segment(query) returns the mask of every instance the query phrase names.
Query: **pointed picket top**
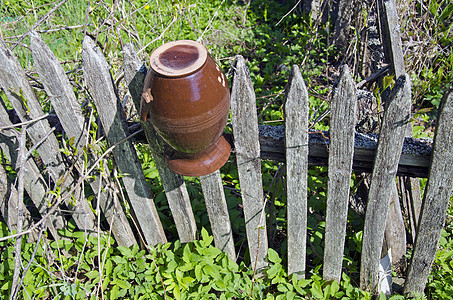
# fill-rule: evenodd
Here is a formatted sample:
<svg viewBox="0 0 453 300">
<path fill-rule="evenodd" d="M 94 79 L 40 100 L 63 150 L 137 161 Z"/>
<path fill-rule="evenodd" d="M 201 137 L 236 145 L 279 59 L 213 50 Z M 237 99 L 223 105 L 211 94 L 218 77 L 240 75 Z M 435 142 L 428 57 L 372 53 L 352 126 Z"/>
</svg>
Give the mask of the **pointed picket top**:
<svg viewBox="0 0 453 300">
<path fill-rule="evenodd" d="M 153 201 L 151 192 L 144 176 L 142 168 L 134 148 L 132 144 L 129 140 L 122 142 L 128 135 L 128 129 L 125 123 L 125 114 L 121 105 L 114 87 L 109 65 L 102 53 L 95 45 L 89 37 L 85 37 L 82 46 L 83 71 L 88 88 L 93 96 L 96 107 L 102 124 L 108 140 L 111 145 L 119 143 L 112 152 L 120 174 L 123 175 L 122 180 L 132 208 L 146 243 L 153 245 L 167 241 Z"/>
<path fill-rule="evenodd" d="M 408 276 L 404 288 L 404 292 L 414 295 L 423 293 L 436 253 L 451 196 L 453 185 L 453 168 L 450 166 L 453 159 L 453 90 L 449 90 L 445 95 L 439 108 L 439 114 L 434 141 L 432 161 L 428 181 L 424 195 L 423 205 L 419 222 L 418 232 L 415 241 L 412 260 L 409 266 Z"/>
<path fill-rule="evenodd" d="M 287 187 L 287 213 L 288 257 L 288 274 L 296 274 L 300 278 L 305 278 L 306 262 L 307 217 L 307 183 L 308 161 L 308 151 L 309 103 L 309 99 L 308 92 L 298 66 L 292 66 L 290 77 L 285 92 L 285 135 Z"/>
<path fill-rule="evenodd" d="M 411 101 L 411 84 L 409 75 L 399 77 L 390 96 L 390 102 L 387 106 L 381 127 L 372 176 L 368 199 L 363 236 L 360 281 L 360 287 L 365 290 L 372 291 L 376 291 L 378 283 L 378 275 L 379 265 L 385 230 L 385 225 L 390 202 L 389 196 L 392 192 L 392 184 L 394 183 L 403 144 L 407 123 L 410 117 Z"/>
<path fill-rule="evenodd" d="M 252 265 L 250 266 L 259 273 L 267 264 L 265 259 L 268 247 L 265 212 L 265 205 L 262 180 L 259 138 L 258 124 L 256 106 L 256 98 L 248 69 L 242 56 L 237 56 L 231 96 L 231 112 L 235 149 L 244 210 L 247 238 Z"/>
<path fill-rule="evenodd" d="M 34 64 L 47 93 L 69 140 L 73 140 L 73 145 L 77 150 L 79 154 L 79 163 L 78 168 L 80 173 L 82 173 L 81 167 L 85 164 L 83 153 L 83 149 L 87 144 L 88 133 L 80 105 L 77 100 L 72 87 L 66 74 L 60 63 L 47 45 L 36 32 L 32 31 L 30 34 L 31 41 L 30 46 L 34 60 Z M 108 192 L 108 188 L 104 185 L 100 191 L 99 181 L 102 178 L 97 176 L 95 179 L 87 179 L 96 197 L 99 196 L 100 206 L 106 218 L 110 225 L 116 241 L 119 245 L 128 247 L 136 243 L 132 229 L 119 201 L 115 201 L 113 194 Z M 94 162 L 93 156 L 88 155 L 88 167 L 91 167 Z"/>
<path fill-rule="evenodd" d="M 328 168 L 328 185 L 325 238 L 324 264 L 323 273 L 323 279 L 340 281 L 341 277 L 348 211 L 350 184 L 352 170 L 354 150 L 355 127 L 357 122 L 357 100 L 355 84 L 351 76 L 349 69 L 347 65 L 343 65 L 340 70 L 340 75 L 338 84 L 334 90 L 331 102 L 330 123 L 329 157 Z"/>
<path fill-rule="evenodd" d="M 149 122 L 140 122 L 143 128 L 159 173 L 166 195 L 178 234 L 180 240 L 184 243 L 196 240 L 197 229 L 194 216 L 186 186 L 182 176 L 174 173 L 166 166 L 163 155 L 164 151 L 165 143 L 153 127 Z M 146 69 L 138 57 L 132 44 L 126 44 L 123 50 L 124 60 L 123 68 L 127 85 L 136 109 L 138 112 L 140 109 L 140 104 L 144 81 L 146 74 Z"/>
<path fill-rule="evenodd" d="M 36 96 L 29 82 L 27 77 L 18 60 L 6 46 L 4 42 L 0 38 L 0 84 L 22 122 L 28 121 L 31 119 L 36 119 L 44 115 L 41 105 Z M 35 144 L 40 143 L 37 152 L 46 166 L 54 183 L 60 183 L 62 178 L 65 178 L 60 189 L 65 193 L 67 188 L 76 183 L 72 175 L 67 172 L 66 166 L 62 157 L 58 141 L 46 119 L 42 119 L 27 127 L 27 133 Z M 72 196 L 75 196 L 76 201 L 66 201 L 69 209 L 73 212 L 72 216 L 80 229 L 85 229 L 91 231 L 96 230 L 96 220 L 90 206 L 83 195 L 81 187 L 77 187 Z"/>
</svg>

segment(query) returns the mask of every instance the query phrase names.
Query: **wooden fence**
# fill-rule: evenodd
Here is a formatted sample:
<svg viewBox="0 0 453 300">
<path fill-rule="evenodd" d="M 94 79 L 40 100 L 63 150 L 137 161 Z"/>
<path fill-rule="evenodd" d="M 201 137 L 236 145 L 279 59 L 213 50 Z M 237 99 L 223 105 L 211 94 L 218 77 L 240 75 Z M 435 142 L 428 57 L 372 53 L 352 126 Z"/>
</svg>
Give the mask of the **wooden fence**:
<svg viewBox="0 0 453 300">
<path fill-rule="evenodd" d="M 411 96 L 409 76 L 404 73 L 398 78 L 388 100 L 379 136 L 356 133 L 357 113 L 356 87 L 347 66 L 343 66 L 331 102 L 330 132 L 313 132 L 308 129 L 308 93 L 298 66 L 293 66 L 285 93 L 285 126 L 258 126 L 255 93 L 244 59 L 237 55 L 231 89 L 231 120 L 251 264 L 258 272 L 265 269 L 268 246 L 265 209 L 266 205 L 262 185 L 261 159 L 272 159 L 286 162 L 288 272 L 304 278 L 306 269 L 307 209 L 307 172 L 309 164 L 328 165 L 328 186 L 323 273 L 324 279 L 340 280 L 345 240 L 351 171 L 367 171 L 372 173 L 363 238 L 360 283 L 362 289 L 375 290 L 378 283 L 378 269 L 383 244 L 386 220 L 396 175 L 428 177 L 413 253 L 405 286 L 405 293 L 423 292 L 435 255 L 452 189 L 453 169 L 447 166 L 453 159 L 453 92 L 446 94 L 439 111 L 434 143 L 404 137 L 410 117 Z M 117 196 L 120 192 L 126 194 L 143 243 L 153 245 L 167 241 L 139 160 L 130 139 L 131 133 L 106 60 L 90 38 L 85 37 L 82 48 L 83 68 L 86 85 L 92 97 L 110 148 L 102 154 L 87 142 L 91 116 L 84 116 L 66 74 L 53 54 L 37 33 L 31 33 L 31 48 L 36 69 L 71 145 L 80 155 L 69 157 L 62 153 L 54 132 L 56 127 L 50 125 L 24 71 L 10 50 L 0 41 L 0 83 L 21 122 L 13 125 L 4 106 L 0 105 L 0 144 L 3 154 L 18 172 L 18 189 L 6 178 L 4 169 L 0 166 L 0 183 L 2 187 L 1 213 L 11 229 L 18 229 L 17 219 L 26 213 L 21 194 L 24 189 L 41 214 L 41 220 L 27 225 L 16 235 L 32 233 L 40 226 L 45 225 L 55 238 L 61 238 L 57 231 L 66 225 L 58 206 L 64 202 L 80 230 L 91 232 L 100 230 L 100 214 L 104 215 L 118 244 L 128 246 L 138 243 Z M 164 143 L 149 123 L 141 122 L 142 126 L 158 169 L 180 240 L 186 242 L 195 240 L 197 228 L 183 177 L 173 173 L 164 165 L 163 154 Z M 220 171 L 200 178 L 215 245 L 235 260 L 237 256 Z M 138 110 L 146 69 L 130 44 L 123 49 L 125 78 L 134 104 Z M 99 171 L 107 153 L 112 153 L 122 182 L 111 182 L 108 168 Z M 88 184 L 97 196 L 97 207 L 92 208 L 83 195 L 84 182 Z M 38 167 L 30 154 L 36 150 L 52 182 L 44 181 L 43 168 Z M 30 147 L 26 148 L 26 136 L 31 140 Z"/>
</svg>

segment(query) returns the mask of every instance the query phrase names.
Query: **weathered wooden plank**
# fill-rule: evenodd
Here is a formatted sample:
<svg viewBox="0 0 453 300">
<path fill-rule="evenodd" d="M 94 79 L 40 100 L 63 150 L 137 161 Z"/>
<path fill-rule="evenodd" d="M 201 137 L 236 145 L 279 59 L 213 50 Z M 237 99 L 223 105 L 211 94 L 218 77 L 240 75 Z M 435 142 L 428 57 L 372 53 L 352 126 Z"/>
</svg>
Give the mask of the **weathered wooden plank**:
<svg viewBox="0 0 453 300">
<path fill-rule="evenodd" d="M 263 192 L 258 125 L 256 109 L 256 98 L 250 76 L 243 57 L 237 56 L 231 96 L 231 112 L 234 140 L 239 177 L 243 202 L 248 245 L 249 247 L 252 266 L 258 272 L 267 265 L 265 258 L 268 248 L 265 214 L 265 204 Z"/>
<path fill-rule="evenodd" d="M 230 258 L 235 261 L 236 259 L 236 255 L 229 214 L 223 187 L 220 171 L 218 170 L 214 172 L 214 173 L 200 177 L 200 180 L 208 214 L 211 225 L 215 246 L 221 250 L 227 253 Z"/>
<path fill-rule="evenodd" d="M 127 128 L 125 125 L 125 114 L 114 88 L 109 66 L 105 58 L 89 37 L 85 37 L 82 46 L 83 69 L 88 88 L 93 96 L 97 110 L 107 138 L 110 144 L 115 144 L 125 139 L 128 134 Z M 122 180 L 141 230 L 146 243 L 153 245 L 166 242 L 166 238 L 153 201 L 151 193 L 143 173 L 141 166 L 134 148 L 129 140 L 119 144 L 112 150 L 119 172 L 123 175 Z"/>
<path fill-rule="evenodd" d="M 159 173 L 166 195 L 178 233 L 180 240 L 184 243 L 192 241 L 196 239 L 196 224 L 186 186 L 182 176 L 174 173 L 165 165 L 163 154 L 165 143 L 157 133 L 149 122 L 140 122 L 143 128 Z M 135 106 L 136 110 L 140 111 L 140 104 L 144 81 L 146 74 L 146 69 L 138 57 L 132 45 L 128 44 L 123 48 L 124 62 L 123 68 L 125 75 L 125 79 Z"/>
<path fill-rule="evenodd" d="M 46 183 L 34 161 L 30 156 L 26 161 L 24 165 L 26 171 L 24 174 L 24 188 L 41 215 L 45 215 L 49 206 L 47 202 L 47 188 Z M 19 166 L 18 149 L 19 147 L 16 135 L 10 130 L 4 129 L 6 130 L 0 130 L 0 148 L 2 149 L 2 153 L 10 162 L 14 166 Z M 62 238 L 57 231 L 59 229 L 63 229 L 65 225 L 64 216 L 57 210 L 54 214 L 50 215 L 46 225 L 50 231 L 54 238 Z M 11 126 L 12 124 L 4 107 L 0 103 L 0 123 L 4 126 Z M 17 168 L 16 171 L 20 171 Z"/>
<path fill-rule="evenodd" d="M 434 149 L 430 173 L 426 189 L 424 195 L 423 204 L 411 263 L 409 267 L 408 275 L 403 292 L 414 295 L 423 293 L 436 253 L 438 243 L 440 239 L 453 187 L 453 168 L 445 166 L 450 166 L 453 159 L 453 90 L 450 90 L 444 97 L 441 103 L 434 142 Z"/>
<path fill-rule="evenodd" d="M 383 248 L 381 257 L 391 249 L 391 260 L 392 266 L 396 264 L 402 259 L 406 252 L 406 234 L 405 227 L 400 204 L 397 186 L 392 184 L 392 191 L 390 195 L 390 203 L 386 225 L 385 231 Z"/>
<path fill-rule="evenodd" d="M 6 46 L 2 40 L 0 40 L 0 80 L 0 84 L 22 122 L 41 117 L 44 114 L 40 104 L 26 76 L 17 59 Z M 61 189 L 64 195 L 66 188 L 70 187 L 76 182 L 71 174 L 67 172 L 65 163 L 60 153 L 59 145 L 55 136 L 52 132 L 37 148 L 37 150 L 55 184 L 63 181 Z M 83 194 L 82 188 L 78 187 L 72 195 L 76 201 L 66 201 L 67 204 L 77 225 L 80 229 L 95 230 L 95 217 L 90 207 Z M 44 119 L 38 121 L 27 127 L 27 132 L 35 144 L 41 141 L 51 129 L 46 119 Z"/>
<path fill-rule="evenodd" d="M 287 178 L 286 182 L 287 192 L 287 224 L 288 228 L 287 232 L 288 244 L 288 274 L 296 274 L 300 278 L 305 278 L 306 260 L 307 218 L 307 183 L 308 161 L 308 127 L 309 99 L 307 90 L 299 68 L 293 65 L 289 80 L 285 90 L 285 126 L 286 170 Z"/>
<path fill-rule="evenodd" d="M 36 32 L 31 32 L 30 36 L 31 40 L 30 45 L 34 61 L 34 64 L 47 93 L 69 140 L 74 140 L 73 146 L 78 150 L 78 162 L 77 167 L 80 174 L 83 174 L 84 163 L 83 149 L 87 144 L 87 140 L 88 134 L 85 119 L 68 78 L 65 73 L 58 60 Z M 95 195 L 99 195 L 100 207 L 110 225 L 115 239 L 119 245 L 128 247 L 137 243 L 132 230 L 125 214 L 120 204 L 115 197 L 111 197 L 112 193 L 108 193 L 105 186 L 101 186 L 101 191 L 99 183 L 100 177 L 96 175 L 96 178 L 88 181 Z M 88 164 L 86 167 L 90 168 L 94 162 L 92 155 L 88 155 Z"/>
<path fill-rule="evenodd" d="M 334 26 L 332 35 L 334 44 L 338 47 L 345 47 L 347 44 L 348 31 L 350 30 L 351 22 L 351 15 L 353 14 L 355 7 L 359 6 L 359 1 L 355 0 L 336 0 L 334 5 L 336 6 L 335 9 L 331 9 L 331 16 Z"/>
<path fill-rule="evenodd" d="M 390 195 L 392 191 L 392 187 L 397 171 L 398 163 L 403 145 L 407 122 L 409 122 L 411 101 L 410 86 L 410 79 L 407 74 L 398 79 L 392 92 L 391 101 L 387 106 L 381 128 L 369 194 L 363 236 L 360 281 L 360 286 L 362 289 L 375 291 L 378 283 L 378 272 L 387 215 L 390 202 Z"/>
<path fill-rule="evenodd" d="M 397 175 L 408 176 L 427 177 L 432 151 L 432 144 L 429 140 L 425 140 L 406 137 L 398 165 Z M 260 125 L 260 136 L 261 158 L 271 160 L 280 161 L 285 162 L 284 131 L 283 126 L 268 126 Z M 353 171 L 371 173 L 376 153 L 379 135 L 367 135 L 360 133 L 355 133 L 355 145 L 353 167 Z M 327 161 L 329 154 L 328 147 L 329 141 L 329 132 L 318 132 L 312 131 L 309 135 L 309 165 L 318 166 L 327 166 Z"/>
<path fill-rule="evenodd" d="M 382 38 L 384 49 L 385 61 L 390 63 L 390 73 L 397 78 L 405 74 L 404 56 L 402 47 L 401 32 L 396 4 L 394 0 L 379 0 L 378 3 L 380 10 Z M 389 213 L 388 220 L 387 231 L 385 235 L 385 239 L 387 244 L 387 249 L 392 248 L 392 258 L 394 263 L 400 261 L 406 253 L 406 245 L 405 226 L 402 218 L 401 211 L 396 205 L 400 204 L 395 181 L 391 197 L 395 202 L 395 206 L 392 205 Z M 415 188 L 419 179 L 415 178 L 408 181 L 408 184 L 404 184 L 404 189 L 411 189 L 411 186 L 414 186 L 413 195 L 412 199 L 421 205 L 421 198 L 420 191 Z M 412 126 L 409 122 L 406 129 L 406 135 L 412 137 Z M 384 102 L 387 102 L 386 95 L 388 94 L 384 92 Z M 403 236 L 394 235 L 397 233 Z"/>
<path fill-rule="evenodd" d="M 7 225 L 10 231 L 17 230 L 17 224 L 19 216 L 19 208 L 22 212 L 22 216 L 23 216 L 21 221 L 24 228 L 29 228 L 31 225 L 31 217 L 29 212 L 26 208 L 24 204 L 19 198 L 18 192 L 16 188 L 10 181 L 7 177 L 6 171 L 0 163 L 0 214 L 6 222 Z"/>
<path fill-rule="evenodd" d="M 323 271 L 323 279 L 340 281 L 346 232 L 347 218 L 353 160 L 355 128 L 357 121 L 357 106 L 355 85 L 348 67 L 345 65 L 341 67 L 339 82 L 334 92 L 331 102 L 330 137 L 328 173 L 329 180 L 328 185 L 326 221 L 325 243 Z"/>
<path fill-rule="evenodd" d="M 380 10 L 381 28 L 383 39 L 383 43 L 386 61 L 391 64 L 391 72 L 397 78 L 405 74 L 404 56 L 403 52 L 401 36 L 401 32 L 396 5 L 394 0 L 378 0 L 379 10 Z"/>
</svg>

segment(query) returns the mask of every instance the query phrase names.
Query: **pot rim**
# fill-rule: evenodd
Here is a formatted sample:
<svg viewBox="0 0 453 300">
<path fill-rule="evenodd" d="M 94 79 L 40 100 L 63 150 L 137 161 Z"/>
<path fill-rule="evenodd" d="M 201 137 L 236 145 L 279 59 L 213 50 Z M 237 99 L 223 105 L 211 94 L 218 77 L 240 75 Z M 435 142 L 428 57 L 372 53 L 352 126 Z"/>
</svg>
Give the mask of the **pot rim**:
<svg viewBox="0 0 453 300">
<path fill-rule="evenodd" d="M 150 57 L 150 66 L 157 74 L 169 77 L 176 77 L 185 76 L 195 72 L 203 66 L 207 59 L 208 53 L 206 48 L 201 44 L 195 41 L 189 40 L 180 40 L 178 41 L 169 42 L 155 49 Z M 170 55 L 172 48 L 174 52 L 173 54 L 179 56 L 172 56 L 171 58 L 167 58 L 164 54 Z M 188 46 L 185 50 L 183 46 Z M 189 57 L 190 61 L 187 61 L 187 57 Z M 188 52 L 189 54 L 184 57 Z"/>
</svg>

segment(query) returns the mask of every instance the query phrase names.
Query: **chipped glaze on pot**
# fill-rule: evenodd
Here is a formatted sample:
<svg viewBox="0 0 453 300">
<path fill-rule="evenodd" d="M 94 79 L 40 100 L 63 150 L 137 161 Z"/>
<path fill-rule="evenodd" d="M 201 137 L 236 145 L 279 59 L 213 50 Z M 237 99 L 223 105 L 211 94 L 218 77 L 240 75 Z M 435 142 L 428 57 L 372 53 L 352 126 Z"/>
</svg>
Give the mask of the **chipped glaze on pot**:
<svg viewBox="0 0 453 300">
<path fill-rule="evenodd" d="M 222 135 L 227 121 L 230 103 L 230 94 L 227 80 L 220 68 L 209 55 L 205 47 L 197 42 L 184 40 L 165 44 L 153 52 L 150 59 L 150 69 L 145 79 L 141 108 L 141 120 L 151 122 L 156 130 L 172 148 L 165 151 L 166 162 L 170 169 L 179 174 L 191 176 L 198 176 L 210 174 L 220 168 L 228 159 L 231 148 L 229 144 Z"/>
</svg>

